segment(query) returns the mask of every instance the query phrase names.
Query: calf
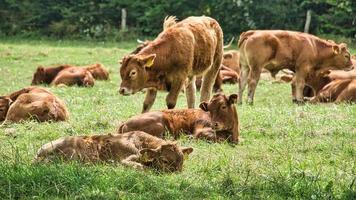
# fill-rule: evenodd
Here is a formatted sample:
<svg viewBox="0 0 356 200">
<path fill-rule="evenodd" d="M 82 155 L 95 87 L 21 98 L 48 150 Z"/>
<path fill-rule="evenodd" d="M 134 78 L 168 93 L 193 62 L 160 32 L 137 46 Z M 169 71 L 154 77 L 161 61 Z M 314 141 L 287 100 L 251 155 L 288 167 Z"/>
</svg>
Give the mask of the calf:
<svg viewBox="0 0 356 200">
<path fill-rule="evenodd" d="M 175 143 L 158 138 L 141 131 L 133 131 L 122 134 L 109 135 L 77 136 L 69 136 L 55 140 L 44 145 L 40 148 L 35 158 L 35 162 L 47 161 L 51 161 L 59 157 L 65 160 L 78 160 L 84 162 L 117 161 L 126 166 L 133 167 L 137 169 L 153 168 L 168 172 L 181 171 L 183 166 L 184 155 L 190 154 L 193 150 L 192 148 L 180 147 Z"/>
<path fill-rule="evenodd" d="M 136 53 L 125 56 L 122 60 L 120 71 L 121 81 L 119 92 L 123 95 L 132 95 L 145 88 L 148 88 L 144 102 L 142 112 L 149 111 L 154 102 L 158 89 L 162 88 L 166 88 L 169 92 L 166 98 L 166 102 L 168 109 L 174 108 L 177 101 L 178 95 L 188 78 L 188 83 L 186 89 L 187 103 L 189 108 L 194 108 L 195 104 L 195 76 L 200 75 L 204 76 L 202 85 L 201 96 L 201 101 L 205 101 L 209 99 L 212 91 L 213 83 L 217 75 L 221 63 L 223 52 L 223 33 L 220 26 L 217 21 L 209 17 L 190 17 L 178 23 L 173 20 L 165 26 L 167 26 L 157 37 L 156 39 L 150 42 Z M 166 87 L 161 87 L 163 83 Z"/>
<path fill-rule="evenodd" d="M 62 65 L 51 67 L 44 68 L 43 66 L 39 66 L 33 76 L 32 83 L 32 85 L 46 84 L 50 84 L 54 80 L 58 73 L 64 69 L 66 69 L 74 66 L 65 64 L 63 65 Z"/>
<path fill-rule="evenodd" d="M 95 80 L 89 70 L 88 70 L 84 68 L 75 67 L 72 67 L 61 70 L 52 82 L 51 85 L 60 86 L 58 85 L 63 85 L 70 86 L 75 85 L 87 87 L 91 87 L 95 84 Z"/>
<path fill-rule="evenodd" d="M 328 84 L 322 88 L 322 90 L 314 97 L 309 101 L 313 103 L 320 102 L 334 102 L 338 103 L 343 102 L 352 102 L 356 103 L 356 79 L 338 79 L 332 81 Z"/>
<path fill-rule="evenodd" d="M 64 103 L 50 92 L 49 91 L 39 87 L 28 87 L 13 93 L 9 95 L 0 97 L 0 121 L 8 121 L 17 122 L 28 119 L 32 118 L 36 119 L 41 122 L 46 121 L 64 121 L 68 119 L 68 112 Z"/>
<path fill-rule="evenodd" d="M 256 87 L 259 80 L 262 69 L 265 68 L 273 73 L 285 68 L 295 72 L 296 96 L 293 101 L 297 103 L 304 103 L 303 91 L 307 78 L 315 75 L 317 71 L 324 71 L 332 69 L 343 69 L 350 68 L 352 65 L 349 52 L 346 44 L 337 44 L 332 41 L 324 40 L 310 34 L 290 31 L 272 30 L 257 30 L 255 31 L 248 31 L 241 34 L 238 44 L 241 54 L 240 58 L 241 70 L 239 85 L 239 103 L 242 103 L 242 94 L 247 83 L 248 85 L 248 103 L 252 104 Z"/>
<path fill-rule="evenodd" d="M 131 118 L 119 126 L 118 133 L 123 133 L 136 130 L 144 131 L 157 137 L 164 138 L 164 134 L 166 130 L 176 138 L 182 133 L 192 135 L 196 138 L 202 138 L 213 141 L 228 140 L 234 143 L 238 143 L 239 139 L 239 122 L 236 108 L 234 105 L 237 100 L 237 95 L 233 94 L 228 97 L 222 94 L 215 94 L 208 104 L 206 101 L 200 104 L 200 109 L 189 109 L 167 110 L 151 112 L 145 113 Z"/>
<path fill-rule="evenodd" d="M 97 63 L 92 65 L 86 66 L 85 67 L 92 75 L 95 80 L 108 80 L 109 78 L 109 73 L 107 69 L 105 68 L 103 64 Z"/>
</svg>

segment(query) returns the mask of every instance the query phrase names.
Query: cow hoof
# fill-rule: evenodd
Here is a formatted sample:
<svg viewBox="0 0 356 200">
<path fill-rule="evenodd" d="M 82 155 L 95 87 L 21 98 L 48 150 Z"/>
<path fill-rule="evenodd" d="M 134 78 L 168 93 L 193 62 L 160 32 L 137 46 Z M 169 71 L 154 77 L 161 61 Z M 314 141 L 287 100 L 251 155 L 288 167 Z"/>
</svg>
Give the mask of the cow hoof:
<svg viewBox="0 0 356 200">
<path fill-rule="evenodd" d="M 306 102 L 299 100 L 297 100 L 293 103 L 296 103 L 298 105 L 304 105 L 305 103 Z"/>
<path fill-rule="evenodd" d="M 168 103 L 167 106 L 168 109 L 174 109 L 175 105 L 176 104 Z"/>
<path fill-rule="evenodd" d="M 253 101 L 247 101 L 247 103 L 248 105 L 253 106 Z"/>
</svg>

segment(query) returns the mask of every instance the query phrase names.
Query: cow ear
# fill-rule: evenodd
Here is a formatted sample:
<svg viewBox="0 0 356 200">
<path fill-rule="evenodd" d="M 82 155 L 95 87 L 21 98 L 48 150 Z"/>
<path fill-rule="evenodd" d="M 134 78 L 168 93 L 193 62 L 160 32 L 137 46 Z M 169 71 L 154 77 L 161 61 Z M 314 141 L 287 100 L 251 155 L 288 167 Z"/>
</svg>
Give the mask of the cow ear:
<svg viewBox="0 0 356 200">
<path fill-rule="evenodd" d="M 336 55 L 341 53 L 341 48 L 337 45 L 333 45 L 332 49 L 333 49 L 334 54 L 336 54 Z"/>
<path fill-rule="evenodd" d="M 229 101 L 228 99 L 229 104 L 233 104 L 237 103 L 238 95 L 236 94 L 231 94 L 229 97 Z"/>
<path fill-rule="evenodd" d="M 43 72 L 44 71 L 44 67 L 42 66 L 38 66 L 37 69 L 38 72 Z"/>
<path fill-rule="evenodd" d="M 181 149 L 184 155 L 188 155 L 192 153 L 193 152 L 193 148 L 191 147 L 182 147 Z"/>
<path fill-rule="evenodd" d="M 232 53 L 224 53 L 223 56 L 224 59 L 231 59 L 233 57 Z"/>
<path fill-rule="evenodd" d="M 152 66 L 154 63 L 155 57 L 156 59 L 156 54 L 152 54 L 148 56 L 142 59 L 142 60 L 144 63 L 144 67 L 148 68 L 152 67 Z"/>
<path fill-rule="evenodd" d="M 145 162 L 152 162 L 154 159 L 155 158 L 159 156 L 158 151 L 157 149 L 151 149 L 145 148 L 141 150 L 140 149 L 140 153 L 142 156 L 142 160 Z"/>
<path fill-rule="evenodd" d="M 208 111 L 208 103 L 207 102 L 203 102 L 199 105 L 199 109 L 200 108 L 205 111 Z"/>
</svg>

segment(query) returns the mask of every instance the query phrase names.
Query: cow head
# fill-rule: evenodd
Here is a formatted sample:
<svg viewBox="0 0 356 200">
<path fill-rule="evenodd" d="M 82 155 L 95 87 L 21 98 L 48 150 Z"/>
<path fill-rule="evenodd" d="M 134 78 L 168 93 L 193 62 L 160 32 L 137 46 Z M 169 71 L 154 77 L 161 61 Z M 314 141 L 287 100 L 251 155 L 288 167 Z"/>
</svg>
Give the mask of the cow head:
<svg viewBox="0 0 356 200">
<path fill-rule="evenodd" d="M 352 65 L 350 52 L 349 52 L 346 44 L 344 43 L 340 43 L 342 44 L 334 44 L 330 47 L 332 51 L 332 55 L 330 56 L 326 59 L 324 59 L 322 65 L 325 66 L 329 66 L 333 68 L 331 69 L 348 70 L 352 69 Z"/>
<path fill-rule="evenodd" d="M 40 84 L 44 82 L 46 78 L 46 75 L 44 67 L 40 66 L 38 67 L 37 68 L 37 69 L 33 76 L 32 83 L 32 85 L 36 85 Z"/>
<path fill-rule="evenodd" d="M 5 120 L 6 116 L 7 113 L 10 106 L 12 102 L 13 101 L 9 98 L 5 97 L 0 97 L 0 121 L 1 121 Z"/>
<path fill-rule="evenodd" d="M 156 54 L 150 54 L 148 55 L 129 55 L 123 58 L 121 65 L 122 63 L 122 65 L 120 69 L 120 74 L 122 81 L 120 86 L 119 93 L 123 95 L 129 95 L 134 94 L 139 91 L 145 88 L 145 84 L 148 78 L 147 70 L 152 67 L 153 64 L 156 57 Z"/>
<path fill-rule="evenodd" d="M 181 171 L 183 166 L 184 157 L 189 154 L 193 152 L 193 148 L 189 147 L 178 147 L 178 145 L 174 143 L 170 142 L 166 143 L 168 144 L 163 144 L 163 145 L 155 149 L 150 149 L 146 148 L 139 151 L 142 156 L 143 162 L 147 163 L 153 167 L 159 170 L 161 170 L 167 172 Z"/>
<path fill-rule="evenodd" d="M 238 96 L 237 94 L 233 94 L 228 97 L 224 94 L 218 93 L 213 96 L 209 103 L 205 102 L 200 103 L 200 108 L 205 111 L 209 112 L 210 114 L 213 125 L 213 129 L 217 131 L 227 131 L 232 132 L 232 138 L 233 142 L 238 142 L 238 136 L 239 132 L 238 123 L 238 117 L 236 108 L 234 104 L 236 104 Z"/>
</svg>

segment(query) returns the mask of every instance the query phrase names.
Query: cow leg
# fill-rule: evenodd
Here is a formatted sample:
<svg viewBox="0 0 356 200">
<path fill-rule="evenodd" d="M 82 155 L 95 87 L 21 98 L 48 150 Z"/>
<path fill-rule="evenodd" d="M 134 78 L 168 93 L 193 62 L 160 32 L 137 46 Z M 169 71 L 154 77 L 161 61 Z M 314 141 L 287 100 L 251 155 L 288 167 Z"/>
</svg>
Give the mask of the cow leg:
<svg viewBox="0 0 356 200">
<path fill-rule="evenodd" d="M 147 88 L 147 91 L 143 105 L 143 108 L 142 113 L 148 112 L 151 108 L 154 103 L 157 93 L 157 90 L 153 88 L 149 88 L 148 90 Z"/>
<path fill-rule="evenodd" d="M 295 103 L 299 104 L 303 104 L 304 102 L 304 98 L 303 93 L 305 85 L 305 76 L 304 76 L 301 74 L 297 72 L 296 73 L 296 77 L 295 81 L 296 79 L 295 85 L 296 99 Z"/>
<path fill-rule="evenodd" d="M 186 96 L 187 100 L 188 108 L 193 108 L 195 107 L 195 103 L 196 87 L 195 82 L 196 78 L 194 75 L 193 77 L 189 77 L 188 80 L 188 84 L 186 88 Z"/>
<path fill-rule="evenodd" d="M 124 166 L 132 167 L 136 169 L 143 170 L 145 168 L 142 164 L 137 162 L 139 160 L 139 156 L 135 155 L 132 155 L 128 157 L 121 161 L 121 164 L 126 165 Z"/>
<path fill-rule="evenodd" d="M 242 104 L 243 93 L 245 89 L 247 81 L 248 76 L 250 69 L 248 66 L 245 66 L 241 68 L 239 82 L 239 91 L 238 100 L 238 104 Z"/>
<path fill-rule="evenodd" d="M 261 68 L 255 67 L 254 66 L 254 70 L 250 70 L 250 72 L 248 80 L 248 96 L 247 103 L 251 105 L 253 104 L 255 91 L 260 78 L 261 72 Z"/>
<path fill-rule="evenodd" d="M 183 85 L 184 85 L 185 79 L 181 80 L 178 79 L 173 82 L 170 90 L 169 93 L 166 98 L 166 104 L 168 109 L 173 109 L 175 107 L 177 100 L 179 94 L 181 90 Z"/>
</svg>

